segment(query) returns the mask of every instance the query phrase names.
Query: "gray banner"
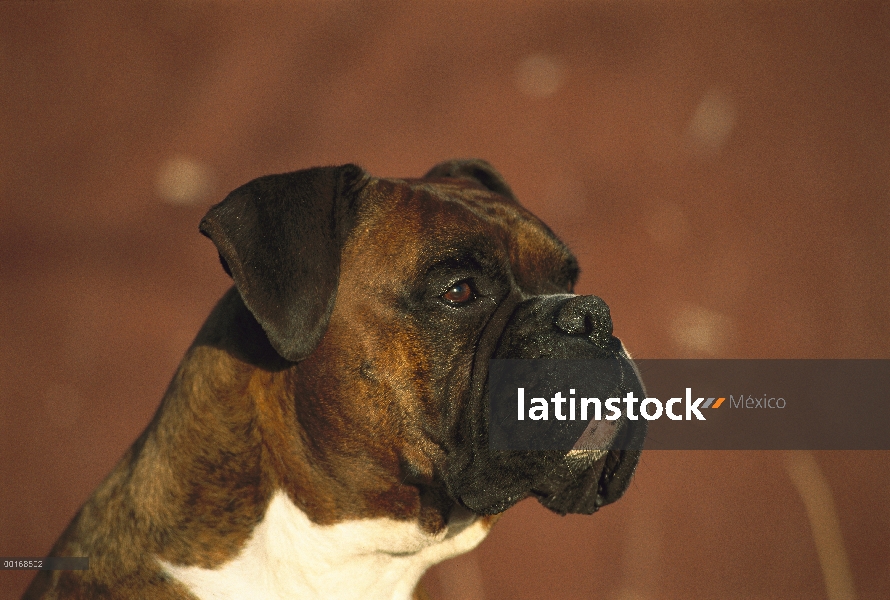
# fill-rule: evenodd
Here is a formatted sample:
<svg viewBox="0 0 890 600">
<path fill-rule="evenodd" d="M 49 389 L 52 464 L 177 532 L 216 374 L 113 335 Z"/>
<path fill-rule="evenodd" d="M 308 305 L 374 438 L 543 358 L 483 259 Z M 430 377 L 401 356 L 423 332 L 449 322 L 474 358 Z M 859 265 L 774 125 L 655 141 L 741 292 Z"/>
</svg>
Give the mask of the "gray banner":
<svg viewBox="0 0 890 600">
<path fill-rule="evenodd" d="M 649 424 L 644 449 L 754 450 L 759 449 L 858 450 L 871 449 L 890 450 L 890 360 L 692 360 L 644 359 L 635 361 L 646 390 L 645 397 L 616 393 L 611 374 L 615 367 L 612 360 L 491 360 L 489 379 L 489 444 L 494 450 L 571 450 L 587 429 L 586 439 L 595 426 L 607 431 L 626 426 L 628 420 L 644 420 Z"/>
</svg>

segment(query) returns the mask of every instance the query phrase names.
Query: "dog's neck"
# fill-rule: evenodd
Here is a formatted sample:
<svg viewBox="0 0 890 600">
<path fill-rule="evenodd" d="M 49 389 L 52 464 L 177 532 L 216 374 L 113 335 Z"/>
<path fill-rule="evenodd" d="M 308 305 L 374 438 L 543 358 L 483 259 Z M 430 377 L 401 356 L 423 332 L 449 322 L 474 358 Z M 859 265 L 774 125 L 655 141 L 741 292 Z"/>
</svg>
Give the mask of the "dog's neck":
<svg viewBox="0 0 890 600">
<path fill-rule="evenodd" d="M 329 474 L 312 466 L 317 462 L 286 425 L 295 417 L 287 412 L 294 403 L 281 400 L 291 373 L 258 365 L 242 346 L 233 347 L 230 339 L 249 340 L 242 327 L 238 333 L 209 340 L 200 334 L 168 390 L 164 409 L 142 438 L 129 481 L 138 488 L 155 527 L 168 532 L 171 542 L 151 551 L 163 570 L 201 599 L 355 598 L 390 600 L 410 598 L 421 576 L 432 565 L 472 549 L 487 535 L 492 519 L 478 518 L 457 507 L 442 512 L 442 528 L 421 522 L 421 510 L 407 518 L 403 515 L 360 517 L 325 508 L 337 499 Z M 231 331 L 244 316 L 239 302 L 229 294 L 215 311 L 215 333 Z M 202 452 L 166 454 L 162 448 L 200 447 Z M 312 498 L 314 504 L 301 507 L 301 496 Z M 158 514 L 172 516 L 159 523 Z M 418 490 L 404 486 L 403 494 Z"/>
<path fill-rule="evenodd" d="M 416 522 L 380 518 L 348 521 L 326 526 L 316 525 L 280 491 L 275 493 L 261 522 L 236 557 L 216 569 L 172 565 L 161 561 L 164 570 L 200 599 L 265 600 L 292 598 L 323 599 L 408 600 L 424 572 L 432 565 L 472 549 L 485 537 L 490 527 L 486 519 L 457 518 L 445 529 L 434 535 L 424 532 Z"/>
</svg>

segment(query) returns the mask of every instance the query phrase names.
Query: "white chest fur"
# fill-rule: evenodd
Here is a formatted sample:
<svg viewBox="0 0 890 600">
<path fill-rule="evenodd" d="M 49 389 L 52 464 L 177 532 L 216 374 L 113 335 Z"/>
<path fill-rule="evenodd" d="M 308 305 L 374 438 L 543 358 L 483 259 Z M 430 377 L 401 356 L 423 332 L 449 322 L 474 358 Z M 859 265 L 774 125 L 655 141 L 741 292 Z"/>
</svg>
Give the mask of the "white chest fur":
<svg viewBox="0 0 890 600">
<path fill-rule="evenodd" d="M 263 519 L 237 557 L 214 570 L 161 563 L 167 573 L 190 589 L 200 600 L 275 600 L 288 598 L 325 599 L 408 600 L 423 573 L 432 565 L 474 548 L 487 534 L 489 528 L 477 520 L 471 523 L 456 524 L 434 536 L 421 532 L 416 523 L 384 519 L 354 520 L 323 527 L 315 524 L 279 490 L 274 496 Z"/>
</svg>

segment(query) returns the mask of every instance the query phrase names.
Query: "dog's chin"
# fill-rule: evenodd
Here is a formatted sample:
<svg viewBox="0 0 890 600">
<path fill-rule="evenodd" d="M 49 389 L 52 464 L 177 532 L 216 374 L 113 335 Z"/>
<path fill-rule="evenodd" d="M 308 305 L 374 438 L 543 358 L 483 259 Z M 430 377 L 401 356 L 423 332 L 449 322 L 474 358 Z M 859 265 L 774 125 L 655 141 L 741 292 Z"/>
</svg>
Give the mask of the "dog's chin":
<svg viewBox="0 0 890 600">
<path fill-rule="evenodd" d="M 593 450 L 573 450 L 561 460 L 542 460 L 549 465 L 541 476 L 523 486 L 519 481 L 511 481 L 506 477 L 492 476 L 485 484 L 470 484 L 460 490 L 456 498 L 460 505 L 476 515 L 488 515 L 501 513 L 525 498 L 534 497 L 545 507 L 560 514 L 576 513 L 581 514 L 591 514 L 620 495 L 614 488 L 616 484 L 615 476 L 623 461 L 613 451 Z"/>
<path fill-rule="evenodd" d="M 559 514 L 592 514 L 602 507 L 619 499 L 628 487 L 637 465 L 646 431 L 645 425 L 621 419 L 608 435 L 612 436 L 611 447 L 607 450 L 595 443 L 598 432 L 588 429 L 579 440 L 575 447 L 565 455 L 564 468 L 549 473 L 532 492 L 542 505 Z"/>
<path fill-rule="evenodd" d="M 463 473 L 466 478 L 451 487 L 452 496 L 461 506 L 478 515 L 488 515 L 502 512 L 525 498 L 534 497 L 545 507 L 559 514 L 592 514 L 602 507 L 619 499 L 627 489 L 639 459 L 642 441 L 646 428 L 621 420 L 609 449 L 577 447 L 567 452 L 547 451 L 518 452 L 514 451 L 494 452 L 486 459 L 491 462 L 486 470 L 481 464 L 482 459 L 469 469 L 473 473 Z"/>
<path fill-rule="evenodd" d="M 620 450 L 608 451 L 572 451 L 566 458 L 566 467 L 573 472 L 574 477 L 563 478 L 555 477 L 541 485 L 533 494 L 543 506 L 559 514 L 592 514 L 602 507 L 619 499 L 627 488 L 637 462 L 638 452 L 634 453 Z"/>
</svg>

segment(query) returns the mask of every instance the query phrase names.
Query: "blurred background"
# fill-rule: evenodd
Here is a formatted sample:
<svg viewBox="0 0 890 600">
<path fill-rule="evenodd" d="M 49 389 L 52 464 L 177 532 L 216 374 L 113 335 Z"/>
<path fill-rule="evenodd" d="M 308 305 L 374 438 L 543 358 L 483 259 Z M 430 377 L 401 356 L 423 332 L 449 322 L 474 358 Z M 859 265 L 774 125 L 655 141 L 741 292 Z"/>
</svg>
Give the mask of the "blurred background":
<svg viewBox="0 0 890 600">
<path fill-rule="evenodd" d="M 535 2 L 150 2 L 0 2 L 0 556 L 44 555 L 83 501 L 149 421 L 185 349 L 216 301 L 230 284 L 197 224 L 208 206 L 256 175 L 355 161 L 378 176 L 418 176 L 446 157 L 483 157 L 500 169 L 522 202 L 566 240 L 583 265 L 579 292 L 601 295 L 611 306 L 617 334 L 637 357 L 890 358 L 890 3 Z M 666 452 L 647 452 L 626 498 L 592 516 L 559 518 L 529 500 L 510 510 L 478 550 L 434 568 L 424 579 L 435 599 L 889 598 L 890 588 L 890 454 L 881 452 Z M 18 598 L 33 573 L 0 570 L 0 598 Z"/>
</svg>

